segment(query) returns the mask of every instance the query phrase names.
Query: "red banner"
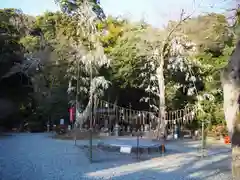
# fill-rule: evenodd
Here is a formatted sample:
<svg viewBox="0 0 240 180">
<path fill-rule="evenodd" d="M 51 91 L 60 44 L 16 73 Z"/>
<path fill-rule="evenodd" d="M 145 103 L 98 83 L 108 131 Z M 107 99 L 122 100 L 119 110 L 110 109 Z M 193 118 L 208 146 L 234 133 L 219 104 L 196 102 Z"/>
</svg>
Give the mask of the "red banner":
<svg viewBox="0 0 240 180">
<path fill-rule="evenodd" d="M 75 108 L 73 107 L 72 106 L 69 110 L 70 116 L 70 122 L 73 122 L 74 120 L 74 112 Z"/>
</svg>

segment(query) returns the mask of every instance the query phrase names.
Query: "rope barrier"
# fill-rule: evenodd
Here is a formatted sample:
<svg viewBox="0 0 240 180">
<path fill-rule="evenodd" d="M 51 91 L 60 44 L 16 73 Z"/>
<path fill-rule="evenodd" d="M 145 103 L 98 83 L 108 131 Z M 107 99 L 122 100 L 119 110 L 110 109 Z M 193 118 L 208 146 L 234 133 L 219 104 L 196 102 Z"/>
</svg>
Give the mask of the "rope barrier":
<svg viewBox="0 0 240 180">
<path fill-rule="evenodd" d="M 154 121 L 157 122 L 159 118 L 157 117 L 157 113 L 149 111 L 145 111 L 135 110 L 136 109 L 122 107 L 104 100 L 97 99 L 97 103 L 95 107 L 95 114 L 97 110 L 98 111 L 98 115 L 103 118 L 106 119 L 110 118 L 110 116 L 115 117 L 118 122 L 122 123 L 127 122 L 125 123 L 131 124 L 130 123 L 139 125 L 140 126 L 142 125 L 149 124 Z M 173 111 L 169 111 L 165 113 L 165 123 L 170 125 L 171 127 L 169 128 L 173 127 L 173 124 L 178 124 L 181 126 L 191 123 L 195 116 L 195 108 L 193 107 L 187 107 L 189 106 L 185 107 L 185 108 Z"/>
</svg>

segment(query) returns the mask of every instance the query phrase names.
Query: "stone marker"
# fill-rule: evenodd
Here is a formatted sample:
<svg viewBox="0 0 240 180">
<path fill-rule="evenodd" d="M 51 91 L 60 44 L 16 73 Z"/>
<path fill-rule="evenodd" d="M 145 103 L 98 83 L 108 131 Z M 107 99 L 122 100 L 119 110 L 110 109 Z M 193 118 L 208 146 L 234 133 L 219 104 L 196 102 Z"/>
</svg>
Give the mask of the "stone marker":
<svg viewBox="0 0 240 180">
<path fill-rule="evenodd" d="M 132 149 L 132 147 L 128 146 L 122 146 L 121 148 L 120 146 L 120 151 L 121 153 L 125 153 L 130 154 Z"/>
<path fill-rule="evenodd" d="M 127 132 L 130 132 L 130 126 L 127 126 Z"/>
<path fill-rule="evenodd" d="M 149 125 L 147 124 L 145 124 L 144 129 L 145 132 L 149 131 Z"/>
<path fill-rule="evenodd" d="M 115 136 L 119 136 L 120 129 L 120 125 L 119 127 L 118 123 L 116 123 L 114 129 L 114 134 Z"/>
</svg>

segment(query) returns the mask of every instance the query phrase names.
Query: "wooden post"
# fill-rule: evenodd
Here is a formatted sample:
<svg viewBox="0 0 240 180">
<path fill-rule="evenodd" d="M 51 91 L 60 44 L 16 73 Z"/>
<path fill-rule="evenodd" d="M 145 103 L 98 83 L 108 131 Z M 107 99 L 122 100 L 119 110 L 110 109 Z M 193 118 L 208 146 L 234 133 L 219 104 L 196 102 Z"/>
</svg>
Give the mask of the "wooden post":
<svg viewBox="0 0 240 180">
<path fill-rule="evenodd" d="M 139 139 L 140 133 L 138 129 L 137 136 L 137 160 L 139 160 Z"/>
<path fill-rule="evenodd" d="M 131 128 L 132 130 L 133 126 L 132 116 L 131 107 L 131 103 L 129 103 L 129 121 L 132 127 Z"/>
<path fill-rule="evenodd" d="M 202 152 L 201 156 L 203 159 L 204 155 L 204 149 L 205 151 L 204 142 L 204 138 L 205 140 L 204 133 L 204 120 L 202 120 L 202 150 L 201 154 Z"/>
</svg>

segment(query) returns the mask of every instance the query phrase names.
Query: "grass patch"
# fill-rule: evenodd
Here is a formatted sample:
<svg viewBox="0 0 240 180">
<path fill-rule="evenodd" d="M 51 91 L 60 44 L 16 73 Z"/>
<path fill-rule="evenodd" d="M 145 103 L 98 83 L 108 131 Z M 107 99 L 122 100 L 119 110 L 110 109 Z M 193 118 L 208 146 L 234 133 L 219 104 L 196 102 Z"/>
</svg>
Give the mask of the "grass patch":
<svg viewBox="0 0 240 180">
<path fill-rule="evenodd" d="M 12 136 L 11 135 L 3 133 L 0 132 L 0 139 L 8 137 Z"/>
</svg>

